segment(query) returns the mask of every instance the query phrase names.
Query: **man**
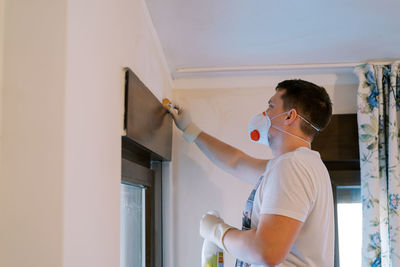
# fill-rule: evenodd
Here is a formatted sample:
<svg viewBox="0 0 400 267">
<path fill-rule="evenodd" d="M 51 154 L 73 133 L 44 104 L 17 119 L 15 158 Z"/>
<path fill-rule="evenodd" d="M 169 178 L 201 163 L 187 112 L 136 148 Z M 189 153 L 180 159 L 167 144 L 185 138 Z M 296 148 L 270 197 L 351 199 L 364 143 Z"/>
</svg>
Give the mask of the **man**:
<svg viewBox="0 0 400 267">
<path fill-rule="evenodd" d="M 237 258 L 236 266 L 307 266 L 328 267 L 333 266 L 334 252 L 334 223 L 332 190 L 328 171 L 321 160 L 318 152 L 311 150 L 311 143 L 315 135 L 327 126 L 332 114 L 332 105 L 329 97 L 324 88 L 303 80 L 286 80 L 277 85 L 276 92 L 268 102 L 268 109 L 261 114 L 255 115 L 250 122 L 249 135 L 252 140 L 270 146 L 274 157 L 270 160 L 256 159 L 229 145 L 203 132 L 191 121 L 189 113 L 180 106 L 171 105 L 170 111 L 178 128 L 183 131 L 184 138 L 190 142 L 195 142 L 198 146 L 216 165 L 237 177 L 255 186 L 245 206 L 242 230 L 236 229 L 217 217 L 209 214 L 204 215 L 200 223 L 200 234 Z"/>
</svg>

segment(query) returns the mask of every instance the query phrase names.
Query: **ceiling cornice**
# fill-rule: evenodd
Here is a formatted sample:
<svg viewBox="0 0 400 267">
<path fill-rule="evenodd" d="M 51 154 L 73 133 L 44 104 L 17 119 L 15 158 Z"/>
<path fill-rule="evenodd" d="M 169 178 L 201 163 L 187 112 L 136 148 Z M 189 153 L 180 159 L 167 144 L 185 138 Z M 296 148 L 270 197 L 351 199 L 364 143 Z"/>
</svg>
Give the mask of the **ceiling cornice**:
<svg viewBox="0 0 400 267">
<path fill-rule="evenodd" d="M 355 67 L 363 64 L 370 63 L 377 65 L 386 65 L 398 61 L 391 59 L 383 60 L 371 60 L 360 62 L 328 63 L 304 64 L 268 65 L 260 66 L 243 66 L 221 67 L 179 68 L 173 74 L 173 89 L 200 89 L 233 88 L 252 88 L 270 86 L 274 86 L 281 81 L 287 79 L 301 79 L 308 80 L 321 85 L 358 85 L 358 80 L 357 76 L 354 72 Z"/>
</svg>

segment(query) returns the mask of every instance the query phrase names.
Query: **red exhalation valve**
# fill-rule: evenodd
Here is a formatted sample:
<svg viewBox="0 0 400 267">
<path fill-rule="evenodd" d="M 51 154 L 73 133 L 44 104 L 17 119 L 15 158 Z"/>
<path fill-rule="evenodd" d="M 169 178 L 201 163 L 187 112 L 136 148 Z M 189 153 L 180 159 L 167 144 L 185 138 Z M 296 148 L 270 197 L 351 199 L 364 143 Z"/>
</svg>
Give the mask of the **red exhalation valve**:
<svg viewBox="0 0 400 267">
<path fill-rule="evenodd" d="M 250 134 L 252 140 L 254 141 L 258 141 L 260 138 L 260 134 L 258 130 L 253 130 Z"/>
</svg>

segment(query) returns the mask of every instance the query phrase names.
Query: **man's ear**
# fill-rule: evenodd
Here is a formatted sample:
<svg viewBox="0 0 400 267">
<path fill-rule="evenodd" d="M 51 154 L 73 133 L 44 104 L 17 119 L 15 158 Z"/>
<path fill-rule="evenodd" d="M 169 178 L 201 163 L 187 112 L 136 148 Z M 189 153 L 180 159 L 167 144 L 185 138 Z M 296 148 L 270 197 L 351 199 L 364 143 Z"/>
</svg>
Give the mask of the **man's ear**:
<svg viewBox="0 0 400 267">
<path fill-rule="evenodd" d="M 288 125 L 292 124 L 295 120 L 297 116 L 297 111 L 295 109 L 291 109 L 290 111 L 289 109 L 289 112 L 285 119 L 285 124 Z"/>
</svg>

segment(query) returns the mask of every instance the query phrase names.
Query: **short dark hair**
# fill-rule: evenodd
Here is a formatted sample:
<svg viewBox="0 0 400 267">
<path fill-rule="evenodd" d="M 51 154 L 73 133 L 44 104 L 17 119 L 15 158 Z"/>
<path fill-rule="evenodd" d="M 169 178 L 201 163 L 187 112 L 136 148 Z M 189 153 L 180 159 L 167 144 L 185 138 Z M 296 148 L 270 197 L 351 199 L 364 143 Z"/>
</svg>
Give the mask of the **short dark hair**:
<svg viewBox="0 0 400 267">
<path fill-rule="evenodd" d="M 297 112 L 321 131 L 326 128 L 330 121 L 332 114 L 332 104 L 329 96 L 324 88 L 310 82 L 298 79 L 291 80 L 286 80 L 279 83 L 276 88 L 276 91 L 284 90 L 284 93 L 281 97 L 285 110 L 296 109 Z M 309 136 L 313 137 L 316 135 L 317 131 L 307 123 L 301 119 L 300 127 L 303 132 Z"/>
</svg>

